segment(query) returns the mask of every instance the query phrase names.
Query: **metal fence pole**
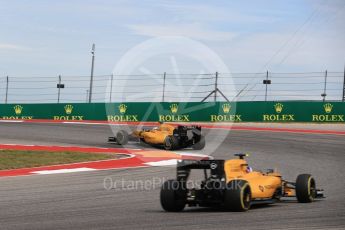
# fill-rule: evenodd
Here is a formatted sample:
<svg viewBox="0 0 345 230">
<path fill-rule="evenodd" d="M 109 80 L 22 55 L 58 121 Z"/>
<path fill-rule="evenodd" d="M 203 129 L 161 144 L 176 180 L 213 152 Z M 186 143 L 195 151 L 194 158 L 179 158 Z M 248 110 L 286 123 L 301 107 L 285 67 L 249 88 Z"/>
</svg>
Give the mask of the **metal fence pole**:
<svg viewBox="0 0 345 230">
<path fill-rule="evenodd" d="M 344 75 L 343 88 L 343 98 L 342 102 L 344 102 L 345 100 L 345 66 L 344 68 Z"/>
<path fill-rule="evenodd" d="M 218 86 L 218 72 L 216 72 L 215 78 L 215 82 L 214 97 L 214 102 L 218 101 L 217 100 L 217 96 Z"/>
<path fill-rule="evenodd" d="M 164 72 L 163 79 L 163 87 L 162 98 L 162 102 L 166 101 L 165 100 L 165 91 L 166 77 L 166 72 Z"/>
<path fill-rule="evenodd" d="M 86 90 L 86 103 L 88 103 L 89 99 L 89 90 Z"/>
<path fill-rule="evenodd" d="M 326 95 L 327 85 L 327 69 L 325 72 L 324 89 L 323 94 L 320 95 L 323 97 L 323 101 L 325 102 L 327 94 Z"/>
<path fill-rule="evenodd" d="M 112 95 L 113 81 L 113 73 L 111 76 L 111 81 L 110 94 L 110 98 L 109 99 L 111 103 L 112 101 Z"/>
<path fill-rule="evenodd" d="M 58 85 L 58 99 L 57 103 L 60 103 L 60 96 L 61 82 L 61 75 L 58 76 L 59 79 L 58 82 L 59 80 Z"/>
<path fill-rule="evenodd" d="M 268 69 L 266 72 L 266 78 L 265 91 L 265 101 L 267 101 L 267 97 L 268 85 Z"/>
<path fill-rule="evenodd" d="M 6 80 L 6 89 L 5 100 L 5 104 L 7 104 L 8 100 L 8 90 L 9 82 L 9 78 L 7 75 Z"/>
<path fill-rule="evenodd" d="M 92 47 L 92 52 L 91 50 L 92 57 L 91 72 L 90 82 L 89 97 L 89 103 L 93 102 L 92 101 L 92 96 L 93 80 L 94 68 L 95 50 L 95 44 L 93 44 Z"/>
</svg>

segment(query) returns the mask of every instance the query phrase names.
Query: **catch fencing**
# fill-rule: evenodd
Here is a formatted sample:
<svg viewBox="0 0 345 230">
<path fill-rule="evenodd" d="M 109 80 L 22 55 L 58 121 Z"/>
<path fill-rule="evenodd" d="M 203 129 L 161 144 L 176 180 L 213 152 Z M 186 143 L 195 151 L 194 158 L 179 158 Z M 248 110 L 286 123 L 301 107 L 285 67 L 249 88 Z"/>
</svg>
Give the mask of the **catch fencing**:
<svg viewBox="0 0 345 230">
<path fill-rule="evenodd" d="M 344 82 L 345 76 L 344 72 L 314 72 L 276 73 L 267 71 L 260 73 L 221 73 L 199 74 L 172 74 L 168 73 L 154 74 L 122 75 L 111 74 L 93 76 L 92 95 L 90 91 L 90 76 L 69 76 L 65 75 L 55 76 L 6 76 L 0 77 L 0 102 L 6 104 L 15 103 L 79 103 L 88 102 L 91 96 L 91 102 L 195 102 L 226 101 L 230 102 L 245 101 L 294 101 L 298 100 L 323 101 L 344 101 L 345 86 Z"/>
</svg>

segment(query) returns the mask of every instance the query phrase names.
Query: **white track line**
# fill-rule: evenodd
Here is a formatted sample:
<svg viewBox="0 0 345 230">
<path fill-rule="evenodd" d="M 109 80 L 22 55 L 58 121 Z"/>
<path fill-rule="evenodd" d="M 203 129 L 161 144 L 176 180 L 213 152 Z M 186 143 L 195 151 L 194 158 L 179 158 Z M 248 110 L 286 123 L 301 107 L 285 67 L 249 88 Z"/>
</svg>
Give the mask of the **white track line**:
<svg viewBox="0 0 345 230">
<path fill-rule="evenodd" d="M 16 144 L 8 143 L 10 144 L 5 143 L 5 144 L 0 143 L 1 145 L 12 146 L 19 146 L 17 145 L 28 147 L 32 147 L 37 145 L 25 144 Z"/>
<path fill-rule="evenodd" d="M 96 169 L 90 168 L 75 168 L 71 169 L 66 169 L 50 170 L 34 171 L 30 173 L 44 175 L 53 174 L 70 173 L 81 172 L 92 171 L 96 171 Z"/>
<path fill-rule="evenodd" d="M 103 121 L 103 123 L 93 122 L 70 122 L 72 121 L 66 122 L 49 122 L 48 120 L 48 123 L 56 123 L 71 124 L 77 124 L 92 125 L 108 125 L 108 123 L 104 123 Z"/>
<path fill-rule="evenodd" d="M 177 164 L 177 159 L 173 159 L 169 160 L 166 160 L 154 162 L 148 162 L 144 163 L 147 165 L 154 166 L 172 166 Z"/>
<path fill-rule="evenodd" d="M 212 158 L 211 156 L 204 154 L 191 153 L 183 152 L 174 152 L 174 153 L 182 156 L 186 156 L 199 157 L 203 157 Z"/>
</svg>

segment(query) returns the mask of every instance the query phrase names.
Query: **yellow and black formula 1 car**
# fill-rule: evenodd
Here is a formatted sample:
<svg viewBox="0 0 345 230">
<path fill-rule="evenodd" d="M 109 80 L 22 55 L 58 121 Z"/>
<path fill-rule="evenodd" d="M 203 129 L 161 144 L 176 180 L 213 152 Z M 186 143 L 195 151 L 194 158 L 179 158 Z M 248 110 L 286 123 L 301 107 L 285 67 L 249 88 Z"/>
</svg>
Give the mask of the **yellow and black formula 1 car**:
<svg viewBox="0 0 345 230">
<path fill-rule="evenodd" d="M 160 197 L 161 204 L 164 210 L 172 212 L 182 211 L 186 205 L 191 206 L 211 207 L 212 206 L 221 207 L 231 211 L 246 211 L 250 209 L 251 205 L 260 204 L 268 204 L 280 201 L 282 197 L 296 197 L 299 202 L 304 203 L 308 203 L 313 201 L 317 198 L 323 198 L 323 190 L 316 189 L 315 179 L 310 174 L 300 174 L 297 178 L 296 182 L 290 182 L 283 180 L 281 175 L 273 170 L 269 170 L 265 173 L 252 171 L 244 158 L 245 154 L 235 154 L 240 159 L 222 160 L 182 160 L 178 161 L 177 170 L 177 179 L 165 181 L 161 188 Z M 191 169 L 203 169 L 205 178 L 199 185 L 192 188 L 188 188 L 189 183 L 188 179 Z"/>
<path fill-rule="evenodd" d="M 159 126 L 152 129 L 144 129 L 135 131 L 130 134 L 125 130 L 121 130 L 117 133 L 115 137 L 109 137 L 108 142 L 114 142 L 120 145 L 125 145 L 131 140 L 140 141 L 148 144 L 154 146 L 163 146 L 167 150 L 174 150 L 178 149 L 191 147 L 196 150 L 202 150 L 205 146 L 205 137 L 201 133 L 201 126 L 175 126 L 168 124 L 160 124 Z"/>
</svg>

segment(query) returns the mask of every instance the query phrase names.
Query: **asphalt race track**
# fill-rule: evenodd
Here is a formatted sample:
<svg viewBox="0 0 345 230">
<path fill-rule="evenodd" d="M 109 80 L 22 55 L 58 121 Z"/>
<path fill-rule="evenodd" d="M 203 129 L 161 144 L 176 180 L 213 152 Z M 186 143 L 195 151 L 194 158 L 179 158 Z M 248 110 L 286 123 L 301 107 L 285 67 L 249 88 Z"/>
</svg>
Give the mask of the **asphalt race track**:
<svg viewBox="0 0 345 230">
<path fill-rule="evenodd" d="M 226 140 L 217 144 L 217 138 L 206 137 L 207 145 L 221 144 L 213 155 L 214 158 L 231 158 L 235 152 L 250 152 L 249 164 L 255 169 L 277 168 L 289 180 L 294 181 L 298 173 L 310 173 L 314 175 L 318 186 L 325 189 L 326 199 L 308 204 L 300 204 L 293 200 L 268 206 L 255 207 L 244 213 L 224 212 L 220 210 L 203 208 L 187 208 L 182 213 L 167 213 L 161 210 L 159 199 L 159 180 L 175 177 L 175 167 L 157 167 L 86 172 L 66 174 L 24 176 L 0 178 L 0 229 L 191 229 L 332 229 L 345 229 L 345 201 L 344 197 L 345 159 L 345 135 L 302 134 L 298 133 L 242 131 L 233 131 L 217 130 L 218 136 L 226 135 Z M 105 142 L 111 132 L 109 127 L 104 125 L 13 123 L 0 123 L 0 143 L 66 145 L 107 147 L 114 146 Z M 108 190 L 104 188 L 104 179 L 116 181 L 116 188 Z M 137 190 L 130 186 L 129 181 L 145 181 L 146 190 L 142 185 Z M 122 181 L 127 182 L 123 188 Z"/>
</svg>

